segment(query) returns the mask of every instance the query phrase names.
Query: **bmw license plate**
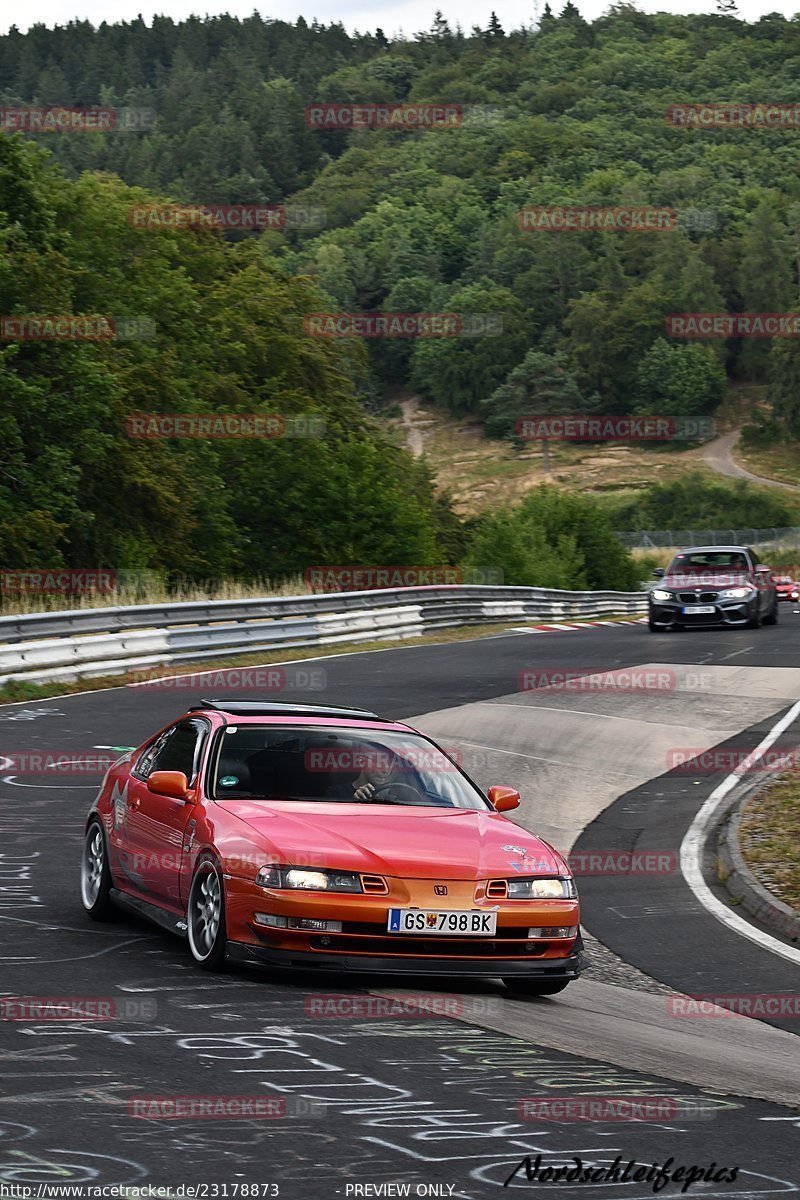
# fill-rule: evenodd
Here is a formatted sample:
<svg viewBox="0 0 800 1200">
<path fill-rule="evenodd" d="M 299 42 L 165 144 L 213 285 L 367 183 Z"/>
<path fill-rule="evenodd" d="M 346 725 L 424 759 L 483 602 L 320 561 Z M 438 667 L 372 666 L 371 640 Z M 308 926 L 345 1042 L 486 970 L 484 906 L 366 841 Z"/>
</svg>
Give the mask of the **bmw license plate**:
<svg viewBox="0 0 800 1200">
<path fill-rule="evenodd" d="M 712 605 L 689 605 L 683 607 L 683 614 L 713 614 L 716 608 Z"/>
<path fill-rule="evenodd" d="M 392 933 L 470 936 L 495 936 L 497 913 L 474 910 L 449 910 L 391 909 L 388 914 L 387 931 Z"/>
</svg>

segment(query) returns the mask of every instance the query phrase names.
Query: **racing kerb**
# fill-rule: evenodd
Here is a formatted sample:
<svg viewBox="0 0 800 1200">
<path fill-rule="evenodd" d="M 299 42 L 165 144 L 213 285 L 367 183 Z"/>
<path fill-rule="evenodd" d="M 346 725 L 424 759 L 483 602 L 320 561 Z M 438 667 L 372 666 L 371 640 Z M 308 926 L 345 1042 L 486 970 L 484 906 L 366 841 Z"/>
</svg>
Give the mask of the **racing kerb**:
<svg viewBox="0 0 800 1200">
<path fill-rule="evenodd" d="M 410 638 L 439 629 L 510 620 L 554 620 L 642 614 L 647 608 L 646 594 L 610 591 L 584 592 L 518 587 L 453 585 L 448 587 L 418 587 L 233 601 L 229 600 L 89 609 L 0 617 L 0 684 L 11 680 L 48 681 L 88 678 L 204 658 L 341 643 Z"/>
</svg>

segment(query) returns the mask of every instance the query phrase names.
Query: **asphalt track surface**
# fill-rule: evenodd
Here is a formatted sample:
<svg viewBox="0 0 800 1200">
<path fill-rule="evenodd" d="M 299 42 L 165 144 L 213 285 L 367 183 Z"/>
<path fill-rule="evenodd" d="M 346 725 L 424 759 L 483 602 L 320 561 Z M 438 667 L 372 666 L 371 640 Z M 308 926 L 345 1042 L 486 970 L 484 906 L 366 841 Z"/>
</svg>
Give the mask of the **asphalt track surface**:
<svg viewBox="0 0 800 1200">
<path fill-rule="evenodd" d="M 261 1185 L 248 1194 L 297 1200 L 396 1194 L 480 1197 L 496 1195 L 525 1155 L 541 1156 L 541 1166 L 627 1164 L 740 1168 L 734 1183 L 668 1183 L 659 1196 L 771 1196 L 800 1191 L 800 1110 L 721 1086 L 698 1038 L 697 1082 L 669 1068 L 657 1049 L 639 1069 L 617 1065 L 588 1009 L 576 1053 L 566 1053 L 544 1040 L 543 1030 L 591 985 L 582 980 L 554 999 L 513 1001 L 491 981 L 464 992 L 442 979 L 441 992 L 465 998 L 461 1017 L 338 1019 L 313 1016 L 311 998 L 327 993 L 369 994 L 375 982 L 358 977 L 284 975 L 237 968 L 218 978 L 196 971 L 182 942 L 130 916 L 100 927 L 85 920 L 78 898 L 77 869 L 85 817 L 96 780 L 3 778 L 0 787 L 0 997 L 103 997 L 115 1002 L 117 1015 L 106 1021 L 0 1023 L 0 1186 L 78 1185 L 205 1186 L 205 1196 L 234 1195 L 234 1185 Z M 605 670 L 651 662 L 760 668 L 800 668 L 800 617 L 784 609 L 777 629 L 653 635 L 637 624 L 535 635 L 521 634 L 320 659 L 328 676 L 324 702 L 364 705 L 399 719 L 495 700 L 516 691 L 521 668 L 569 665 Z M 798 967 L 730 932 L 696 904 L 680 875 L 665 878 L 589 877 L 580 881 L 586 926 L 625 961 L 679 992 L 797 992 Z M 0 708 L 0 752 L 134 746 L 201 697 L 186 691 L 120 689 Z M 615 800 L 580 836 L 577 850 L 642 845 L 676 848 L 703 799 L 721 778 L 663 775 Z M 525 1097 L 673 1098 L 671 1115 L 647 1122 L 531 1122 L 517 1108 Z M 260 1120 L 141 1119 L 131 1114 L 136 1097 L 207 1095 L 284 1097 L 288 1115 Z M 522 1171 L 510 1187 L 570 1196 L 600 1194 L 607 1200 L 655 1195 L 651 1182 L 560 1183 L 527 1180 Z M 800 1079 L 796 1021 L 768 1034 Z M 732 1019 L 724 1034 L 732 1064 L 744 1050 L 743 1019 Z M 659 999 L 621 988 L 605 989 L 622 1004 Z M 774 719 L 764 719 L 734 740 L 756 744 Z M 701 1111 L 688 1119 L 682 1113 L 691 1101 Z M 439 984 L 426 979 L 419 989 L 436 993 Z M 280 696 L 308 702 L 308 692 Z"/>
</svg>

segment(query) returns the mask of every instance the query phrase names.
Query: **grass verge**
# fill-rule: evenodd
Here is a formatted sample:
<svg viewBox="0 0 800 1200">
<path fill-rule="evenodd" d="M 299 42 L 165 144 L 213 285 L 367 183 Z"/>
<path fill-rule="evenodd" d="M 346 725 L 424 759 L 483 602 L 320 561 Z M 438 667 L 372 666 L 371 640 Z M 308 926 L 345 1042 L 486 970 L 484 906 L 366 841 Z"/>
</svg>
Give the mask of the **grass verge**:
<svg viewBox="0 0 800 1200">
<path fill-rule="evenodd" d="M 768 447 L 747 446 L 740 441 L 735 448 L 734 455 L 735 461 L 754 474 L 780 482 L 800 487 L 800 442 L 774 444 Z"/>
<path fill-rule="evenodd" d="M 800 913 L 800 769 L 794 769 L 779 776 L 744 805 L 740 825 L 740 843 L 743 857 L 759 883 L 784 903 Z"/>
</svg>

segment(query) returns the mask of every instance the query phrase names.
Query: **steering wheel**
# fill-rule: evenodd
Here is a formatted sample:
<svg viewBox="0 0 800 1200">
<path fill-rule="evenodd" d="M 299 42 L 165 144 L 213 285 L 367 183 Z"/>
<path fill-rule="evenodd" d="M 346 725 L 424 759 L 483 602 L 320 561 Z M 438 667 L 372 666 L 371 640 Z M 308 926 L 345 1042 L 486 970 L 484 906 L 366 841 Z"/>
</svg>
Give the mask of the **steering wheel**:
<svg viewBox="0 0 800 1200">
<path fill-rule="evenodd" d="M 406 793 L 411 795 L 411 803 L 417 803 L 424 802 L 424 798 L 417 788 L 410 784 L 399 782 L 388 782 L 375 788 L 374 794 L 377 799 L 382 792 L 393 793 Z M 401 803 L 406 803 L 406 801 L 398 800 L 393 801 L 387 797 L 388 802 Z"/>
</svg>

